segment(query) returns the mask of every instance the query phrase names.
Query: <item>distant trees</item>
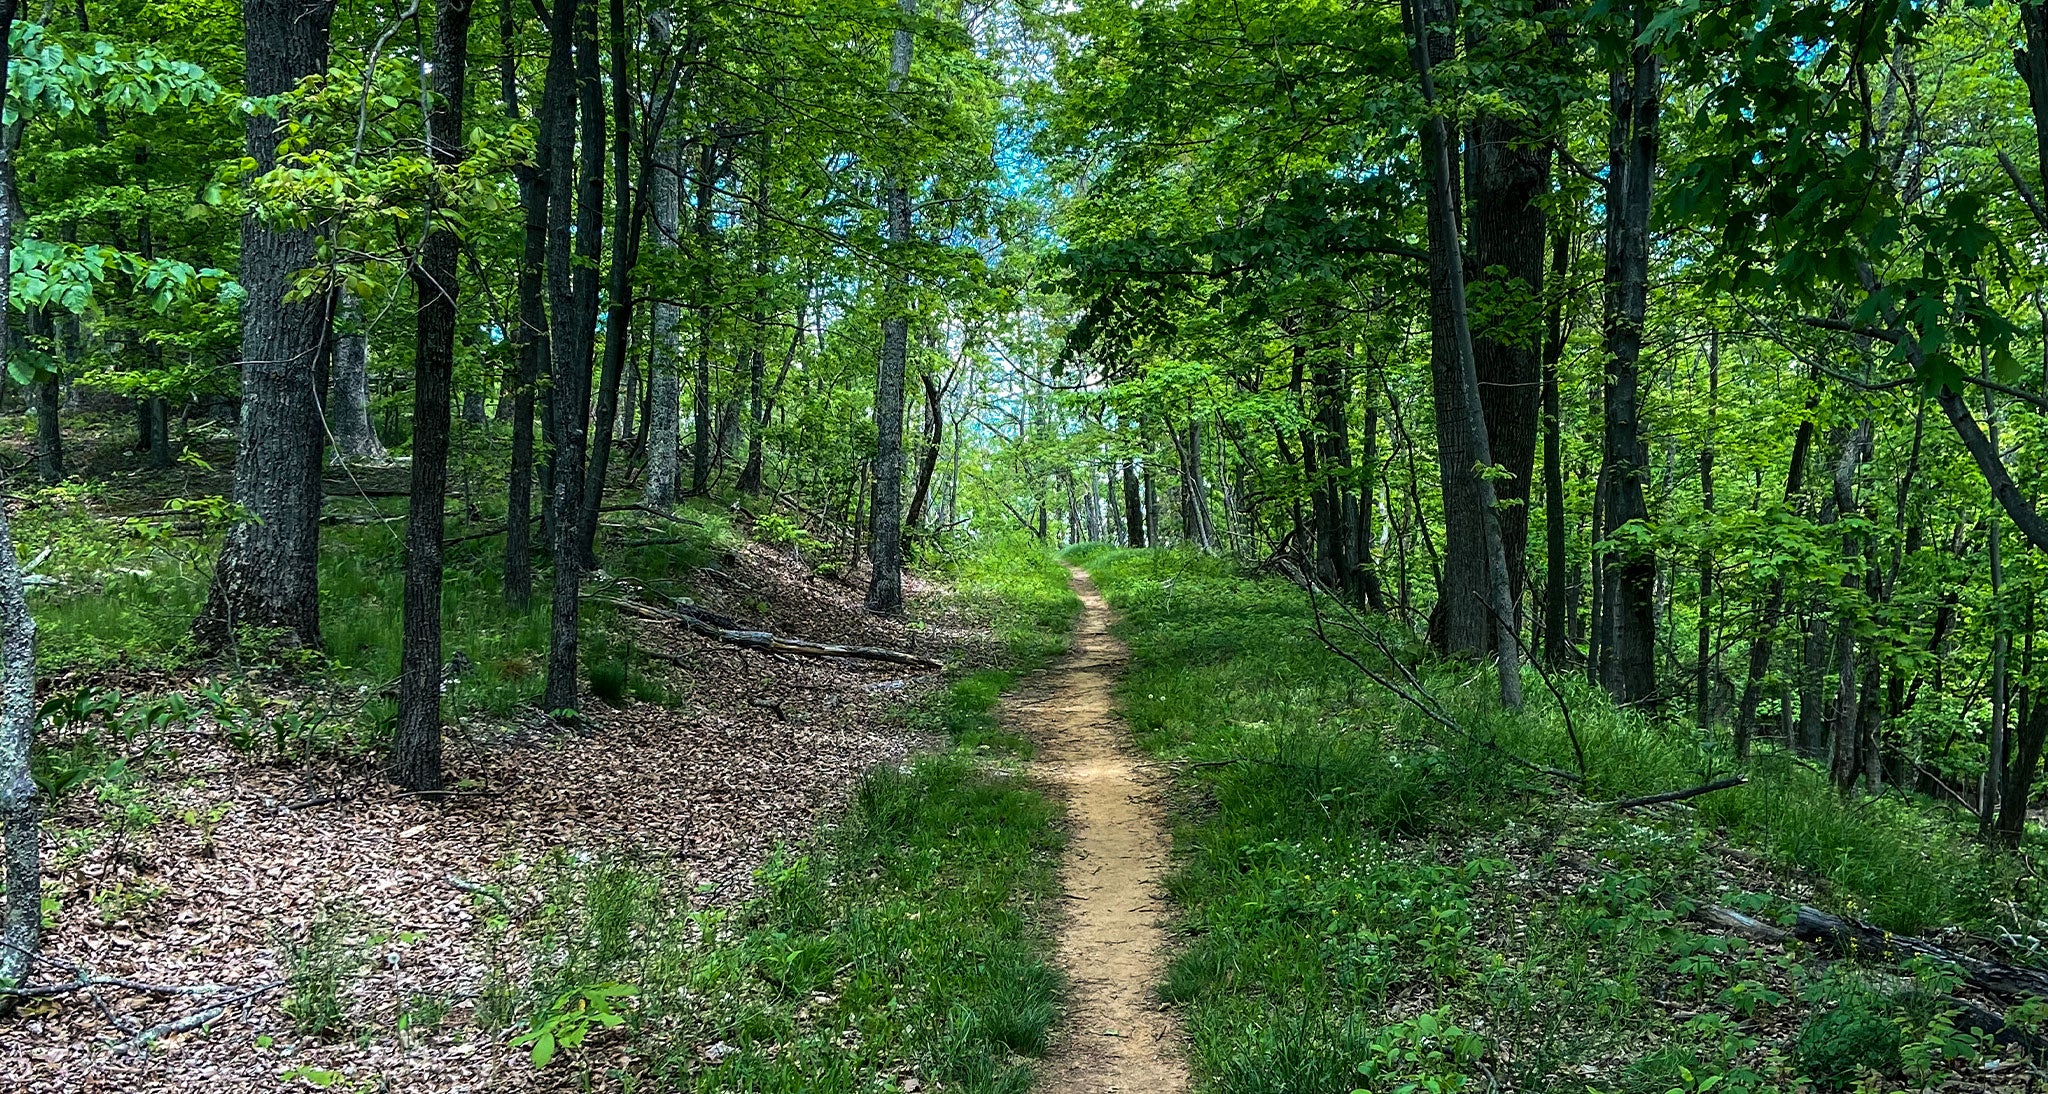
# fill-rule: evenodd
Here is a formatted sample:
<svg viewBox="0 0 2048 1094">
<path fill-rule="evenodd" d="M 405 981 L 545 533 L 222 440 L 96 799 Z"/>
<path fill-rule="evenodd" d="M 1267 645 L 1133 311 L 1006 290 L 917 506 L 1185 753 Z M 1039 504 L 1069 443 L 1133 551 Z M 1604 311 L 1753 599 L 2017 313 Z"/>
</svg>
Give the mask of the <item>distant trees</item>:
<svg viewBox="0 0 2048 1094">
<path fill-rule="evenodd" d="M 1990 835 L 2041 764 L 2035 717 L 2048 677 L 2032 621 L 2047 570 L 2009 545 L 2048 541 L 2031 466 L 2048 400 L 2032 277 L 2048 221 L 2037 159 L 2048 154 L 2048 22 L 2037 2 L 1983 10 L 1792 3 L 1756 13 L 1635 4 L 1498 7 L 1417 0 L 1403 11 L 1281 3 L 1232 9 L 1090 1 L 1055 21 L 1047 126 L 1038 147 L 1064 194 L 1055 215 L 1065 246 L 1037 276 L 1066 295 L 1068 324 L 1004 338 L 1006 374 L 1053 392 L 1028 429 L 1006 428 L 971 502 L 1019 524 L 1048 502 L 1069 539 L 1103 535 L 1136 544 L 1155 521 L 1174 538 L 1293 567 L 1354 602 L 1379 606 L 1449 653 L 1485 656 L 1502 640 L 1536 639 L 1546 671 L 1578 668 L 1622 704 L 1726 733 L 1743 757 L 1765 740 L 1829 760 L 1838 787 L 1967 786 Z M 1121 482 L 1133 459 L 1177 482 L 1132 506 Z M 1466 384 L 1457 328 L 1463 309 L 1477 382 Z M 1420 45 L 1437 63 L 1429 73 L 1389 60 Z M 1048 458 L 1074 466 L 1073 484 L 1032 474 Z M 1465 395 L 1476 386 L 1485 427 L 1470 429 Z M 1007 401 L 990 397 L 976 412 L 1007 422 Z M 1502 569 L 1510 582 L 1505 609 L 1487 591 Z M 1503 566 L 1491 565 L 1491 523 L 1499 523 Z"/>
</svg>

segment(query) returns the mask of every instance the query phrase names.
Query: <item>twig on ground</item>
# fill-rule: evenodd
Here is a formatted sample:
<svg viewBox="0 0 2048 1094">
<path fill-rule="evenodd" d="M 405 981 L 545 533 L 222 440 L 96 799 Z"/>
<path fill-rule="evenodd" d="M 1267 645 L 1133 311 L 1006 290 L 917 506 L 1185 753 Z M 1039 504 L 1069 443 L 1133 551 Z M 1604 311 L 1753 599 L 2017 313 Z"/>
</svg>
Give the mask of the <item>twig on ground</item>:
<svg viewBox="0 0 2048 1094">
<path fill-rule="evenodd" d="M 130 1054 L 142 1052 L 164 1038 L 202 1027 L 222 1017 L 228 1008 L 284 987 L 286 981 L 276 980 L 253 987 L 187 1015 L 154 1026 L 137 1033 L 121 1047 Z"/>
<path fill-rule="evenodd" d="M 145 994 L 179 996 L 208 996 L 236 990 L 231 986 L 214 984 L 190 985 L 158 984 L 116 977 L 102 977 L 80 971 L 74 981 L 55 984 L 9 988 L 0 988 L 0 995 L 27 998 L 51 997 L 103 987 L 116 988 Z"/>
<path fill-rule="evenodd" d="M 1614 807 L 1620 810 L 1685 800 L 1718 791 L 1745 785 L 1748 781 L 1745 776 L 1732 776 L 1711 782 L 1684 789 L 1628 799 L 1615 802 Z"/>
</svg>

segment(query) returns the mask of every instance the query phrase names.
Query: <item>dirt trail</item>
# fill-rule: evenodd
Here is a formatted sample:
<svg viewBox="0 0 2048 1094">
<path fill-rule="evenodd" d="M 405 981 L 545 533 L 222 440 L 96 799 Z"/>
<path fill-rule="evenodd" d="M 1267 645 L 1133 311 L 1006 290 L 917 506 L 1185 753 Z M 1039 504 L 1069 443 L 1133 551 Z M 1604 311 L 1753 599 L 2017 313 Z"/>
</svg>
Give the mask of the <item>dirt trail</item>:
<svg viewBox="0 0 2048 1094">
<path fill-rule="evenodd" d="M 1161 890 L 1170 842 L 1162 819 L 1163 809 L 1131 757 L 1125 727 L 1115 710 L 1112 689 L 1129 656 L 1123 644 L 1110 634 L 1111 610 L 1090 581 L 1077 570 L 1070 581 L 1085 606 L 1069 654 L 1008 702 L 1007 719 L 1039 743 L 1038 776 L 1058 787 L 1068 804 L 1074 831 L 1062 870 L 1065 903 L 1058 959 L 1070 982 L 1066 1017 L 1044 1062 L 1038 1088 L 1041 1094 L 1178 1094 L 1189 1087 L 1177 1023 L 1152 997 L 1164 968 L 1167 943 Z"/>
</svg>

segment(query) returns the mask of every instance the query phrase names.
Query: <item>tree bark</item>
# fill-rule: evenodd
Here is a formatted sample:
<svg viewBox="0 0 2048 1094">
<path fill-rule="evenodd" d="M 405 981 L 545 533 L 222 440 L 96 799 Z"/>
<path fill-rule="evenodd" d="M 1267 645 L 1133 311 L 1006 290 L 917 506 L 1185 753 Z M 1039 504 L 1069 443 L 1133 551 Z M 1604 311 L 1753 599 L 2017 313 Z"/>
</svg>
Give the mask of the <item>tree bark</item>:
<svg viewBox="0 0 2048 1094">
<path fill-rule="evenodd" d="M 515 167 L 523 216 L 521 257 L 516 277 L 518 316 L 513 338 L 516 373 L 511 401 L 512 432 L 508 488 L 508 512 L 503 594 L 508 605 L 523 606 L 531 600 L 533 571 L 531 535 L 535 446 L 534 423 L 540 381 L 551 358 L 548 306 L 549 230 L 552 148 L 569 137 L 557 129 L 574 105 L 556 101 L 572 95 L 573 87 L 557 69 L 552 49 L 539 112 L 535 162 Z M 516 70 L 508 62 L 501 70 L 501 91 L 510 114 L 517 118 L 518 108 Z M 511 0 L 506 0 L 500 18 L 508 42 L 514 26 Z"/>
<path fill-rule="evenodd" d="M 431 202 L 427 214 L 428 229 L 410 274 L 418 296 L 415 348 L 414 423 L 403 601 L 403 629 L 397 719 L 390 763 L 391 778 L 410 791 L 437 791 L 442 786 L 442 597 L 444 518 L 460 283 L 460 239 L 448 216 Z M 463 159 L 466 82 L 472 0 L 438 0 L 429 82 L 433 102 L 426 123 L 426 149 L 435 171 L 452 177 Z"/>
<path fill-rule="evenodd" d="M 1130 547 L 1141 549 L 1147 547 L 1146 532 L 1147 523 L 1142 502 L 1140 481 L 1135 469 L 1135 460 L 1127 459 L 1119 462 L 1127 543 Z"/>
<path fill-rule="evenodd" d="M 1544 335 L 1541 321 L 1545 282 L 1547 216 L 1544 203 L 1550 192 L 1551 145 L 1534 124 L 1483 116 L 1476 124 L 1470 147 L 1470 266 L 1501 298 L 1521 302 L 1473 331 L 1474 351 L 1492 461 L 1508 473 L 1495 484 L 1512 597 L 1519 606 L 1525 578 L 1530 498 L 1543 389 Z M 1480 544 L 1476 535 L 1467 550 Z M 1481 628 L 1482 639 L 1492 628 Z"/>
<path fill-rule="evenodd" d="M 1712 609 L 1715 575 L 1715 556 L 1710 546 L 1702 546 L 1698 556 L 1697 630 L 1695 708 L 1697 725 L 1703 730 L 1710 728 L 1713 718 L 1713 642 L 1714 618 Z M 1718 332 L 1710 332 L 1708 360 L 1708 403 L 1705 440 L 1698 458 L 1699 478 L 1702 494 L 1702 512 L 1709 522 L 1713 519 L 1715 502 L 1713 478 L 1720 365 Z"/>
<path fill-rule="evenodd" d="M 767 142 L 764 136 L 754 179 L 754 274 L 756 285 L 752 301 L 751 336 L 748 352 L 746 404 L 746 456 L 735 488 L 749 496 L 761 493 L 764 468 L 763 430 L 767 419 L 766 367 L 769 309 L 768 283 L 770 238 L 768 212 L 771 195 Z"/>
<path fill-rule="evenodd" d="M 624 0 L 609 0 L 609 25 L 613 187 L 612 259 L 608 273 L 604 352 L 600 368 L 593 434 L 580 523 L 580 544 L 586 564 L 595 565 L 595 541 L 611 457 L 615 446 L 620 386 L 630 345 L 635 297 L 633 271 L 637 264 L 642 216 L 631 177 L 631 155 L 634 93 Z M 643 191 L 652 172 L 651 159 L 644 164 L 637 186 Z"/>
<path fill-rule="evenodd" d="M 234 500 L 249 516 L 230 530 L 219 555 L 208 599 L 194 629 L 200 645 L 217 649 L 230 646 L 245 627 L 276 632 L 284 640 L 303 648 L 319 649 L 318 562 L 322 440 L 317 404 L 331 333 L 332 292 L 324 289 L 300 299 L 288 299 L 296 274 L 319 263 L 318 228 L 268 224 L 253 208 L 242 220 L 239 281 L 246 293 L 241 309 L 242 406 L 234 478 Z M 243 7 L 247 94 L 258 98 L 282 94 L 326 69 L 334 0 L 245 0 Z M 245 152 L 260 173 L 274 168 L 285 122 L 254 111 L 246 117 Z"/>
<path fill-rule="evenodd" d="M 919 530 L 923 525 L 942 445 L 944 421 L 943 406 L 946 389 L 935 376 L 928 373 L 921 377 L 924 394 L 923 409 L 923 432 L 911 499 L 905 521 L 906 529 Z"/>
<path fill-rule="evenodd" d="M 55 485 L 64 479 L 63 441 L 61 423 L 61 393 L 62 371 L 55 371 L 29 384 L 28 398 L 35 420 L 35 460 L 38 476 L 43 483 Z M 61 369 L 54 326 L 48 308 L 38 307 L 29 310 L 25 316 L 30 335 L 38 341 L 37 349 L 47 348 L 52 351 L 46 359 L 55 367 Z M 17 191 L 15 218 L 25 221 L 20 209 Z"/>
<path fill-rule="evenodd" d="M 167 469 L 174 466 L 176 462 L 171 443 L 168 401 L 160 396 L 146 398 L 146 412 L 150 427 L 148 466 L 153 469 Z"/>
<path fill-rule="evenodd" d="M 1568 551 L 1562 461 L 1562 420 L 1559 372 L 1567 339 L 1566 300 L 1565 294 L 1573 247 L 1572 232 L 1562 230 L 1551 233 L 1551 288 L 1542 370 L 1545 536 L 1546 567 L 1543 654 L 1546 664 L 1555 669 L 1569 663 L 1575 651 L 1572 638 L 1577 607 L 1570 594 L 1578 573 Z"/>
<path fill-rule="evenodd" d="M 1522 708 L 1520 647 L 1496 496 L 1490 476 L 1476 473 L 1476 468 L 1492 466 L 1466 302 L 1462 246 L 1459 236 L 1449 131 L 1438 110 L 1432 71 L 1430 35 L 1420 3 L 1408 3 L 1412 53 L 1426 108 L 1430 113 L 1423 126 L 1423 147 L 1430 175 L 1428 193 L 1433 232 L 1430 251 L 1432 271 L 1441 271 L 1451 336 L 1460 365 L 1459 401 L 1464 411 L 1463 433 L 1472 456 L 1486 558 L 1486 579 L 1483 605 L 1494 622 L 1501 705 L 1511 711 Z"/>
<path fill-rule="evenodd" d="M 1606 513 L 1598 538 L 1606 541 L 1628 524 L 1649 520 L 1644 491 L 1648 457 L 1641 437 L 1639 360 L 1647 305 L 1650 206 L 1659 135 L 1660 61 L 1647 44 L 1633 48 L 1630 71 L 1617 71 L 1610 76 L 1612 120 L 1607 205 L 1605 340 L 1607 363 L 1603 457 L 1605 465 Z M 1633 705 L 1651 701 L 1655 692 L 1655 556 L 1646 547 L 1610 548 L 1603 574 L 1606 638 L 1603 648 L 1601 682 L 1619 704 Z M 1634 16 L 1638 35 L 1646 24 L 1643 11 Z"/>
<path fill-rule="evenodd" d="M 645 412 L 648 425 L 646 501 L 663 509 L 674 505 L 680 494 L 680 375 L 677 348 L 680 308 L 675 304 L 659 299 L 652 307 L 650 371 L 652 375 L 649 402 Z M 680 247 L 681 161 L 679 148 L 665 141 L 657 154 L 663 166 L 651 179 L 656 247 L 671 254 Z"/>
<path fill-rule="evenodd" d="M 892 296 L 883 325 L 883 342 L 879 358 L 874 408 L 877 430 L 872 515 L 871 581 L 864 606 L 876 614 L 898 615 L 902 610 L 902 482 L 904 475 L 903 426 L 909 321 L 906 279 L 899 273 L 893 275 Z M 891 99 L 902 93 L 911 69 L 913 42 L 912 23 L 917 17 L 917 0 L 898 0 L 901 21 L 892 38 L 888 89 Z M 893 171 L 885 186 L 889 243 L 900 252 L 911 240 L 911 209 L 906 183 L 899 171 Z M 899 124 L 907 124 L 897 110 Z"/>
<path fill-rule="evenodd" d="M 368 344 L 360 302 L 352 293 L 343 293 L 338 306 L 334 337 L 335 348 L 327 410 L 327 422 L 334 448 L 333 458 L 337 460 L 383 460 L 387 454 L 376 434 L 370 419 Z"/>
<path fill-rule="evenodd" d="M 0 877 L 5 883 L 5 904 L 0 909 L 0 985 L 17 986 L 26 983 L 38 953 L 42 921 L 39 822 L 39 804 L 30 759 L 37 718 L 35 687 L 35 620 L 29 608 L 4 496 L 0 498 L 0 857 Z M 15 228 L 14 173 L 12 163 L 19 126 L 0 136 L 0 255 L 11 254 Z M 11 291 L 9 264 L 0 263 L 0 360 L 6 360 L 13 343 L 8 314 Z M 6 99 L 8 80 L 4 54 L 16 17 L 16 0 L 0 0 L 0 102 Z M 12 1010 L 10 1004 L 0 1001 L 0 1015 Z"/>
<path fill-rule="evenodd" d="M 548 80 L 574 80 L 575 92 L 553 104 L 563 116 L 556 118 L 549 173 L 552 185 L 549 214 L 549 284 L 555 304 L 551 318 L 550 403 L 553 420 L 550 530 L 553 564 L 549 654 L 543 703 L 549 711 L 574 711 L 580 704 L 578 653 L 580 593 L 583 558 L 580 529 L 596 299 L 597 265 L 601 252 L 604 143 L 604 116 L 597 62 L 597 12 L 594 4 L 573 0 L 556 0 Z M 580 146 L 569 133 L 580 129 Z"/>
<path fill-rule="evenodd" d="M 708 491 L 712 472 L 711 447 L 713 436 L 711 385 L 711 354 L 714 329 L 714 314 L 709 304 L 698 308 L 697 348 L 693 382 L 692 494 L 702 495 Z M 713 240 L 713 210 L 718 172 L 716 146 L 707 138 L 701 146 L 696 181 L 696 198 L 694 216 L 694 234 L 698 244 L 700 261 L 707 259 Z"/>
</svg>

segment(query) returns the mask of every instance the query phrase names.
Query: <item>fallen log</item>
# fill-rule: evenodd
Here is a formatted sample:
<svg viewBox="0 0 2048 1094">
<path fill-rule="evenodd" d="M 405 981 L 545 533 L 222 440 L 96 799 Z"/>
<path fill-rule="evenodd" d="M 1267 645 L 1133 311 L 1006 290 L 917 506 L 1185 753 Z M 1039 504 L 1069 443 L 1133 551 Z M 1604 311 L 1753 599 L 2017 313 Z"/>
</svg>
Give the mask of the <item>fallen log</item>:
<svg viewBox="0 0 2048 1094">
<path fill-rule="evenodd" d="M 1983 959 L 1958 952 L 1927 940 L 1894 934 L 1864 923 L 1829 914 L 1809 906 L 1800 907 L 1791 933 L 1800 940 L 1823 946 L 1844 955 L 1893 961 L 1923 957 L 1953 965 L 1971 985 L 2007 998 L 2048 998 L 2048 971 Z"/>
<path fill-rule="evenodd" d="M 1791 931 L 1726 907 L 1704 907 L 1693 912 L 1693 919 L 1749 940 L 1769 944 L 1783 944 L 1796 940 L 1822 945 L 1845 956 L 1897 960 L 1900 954 L 1936 958 L 1961 969 L 1969 983 L 1997 994 L 2030 995 L 2030 991 L 2004 992 L 1973 973 L 1972 965 L 2001 971 L 1996 979 L 2009 983 L 2008 972 L 2026 980 L 2044 977 L 2039 971 L 1967 957 L 1923 940 L 1890 935 L 1874 928 L 1803 906 Z M 2002 1015 L 1962 999 L 1943 997 L 1940 1002 L 1952 1013 L 1956 1028 L 1979 1031 L 2002 1047 L 2019 1047 L 2038 1060 L 2048 1054 L 2048 1041 L 2013 1025 Z M 1872 941 L 1882 943 L 1883 949 L 1871 948 Z"/>
<path fill-rule="evenodd" d="M 2048 998 L 2048 971 L 1978 958 L 1923 939 L 1891 933 L 1865 923 L 1830 914 L 1810 906 L 1800 906 L 1790 931 L 1725 907 L 1707 907 L 1695 911 L 1693 918 L 1758 942 L 1783 943 L 1794 939 L 1821 947 L 1841 956 L 1898 963 L 1920 956 L 1953 966 L 1974 987 L 2008 998 Z"/>
<path fill-rule="evenodd" d="M 670 611 L 623 599 L 595 598 L 642 618 L 677 624 L 699 636 L 762 652 L 815 657 L 841 657 L 889 662 L 936 671 L 944 670 L 943 663 L 934 659 L 886 648 L 824 643 L 778 635 L 768 631 L 747 630 L 720 624 L 733 622 L 715 614 L 692 608 L 684 611 Z"/>
<path fill-rule="evenodd" d="M 1747 780 L 1744 776 L 1733 776 L 1689 788 L 1618 801 L 1613 804 L 1618 811 L 1651 805 L 1685 800 L 1718 791 L 1746 785 Z"/>
</svg>

